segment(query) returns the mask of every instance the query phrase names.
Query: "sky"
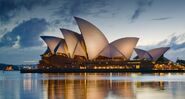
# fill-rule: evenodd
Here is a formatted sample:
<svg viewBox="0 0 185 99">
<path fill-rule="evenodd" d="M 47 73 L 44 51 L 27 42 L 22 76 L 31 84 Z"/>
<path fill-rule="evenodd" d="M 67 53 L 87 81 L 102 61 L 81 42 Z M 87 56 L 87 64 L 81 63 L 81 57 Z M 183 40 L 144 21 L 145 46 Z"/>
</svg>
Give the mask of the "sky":
<svg viewBox="0 0 185 99">
<path fill-rule="evenodd" d="M 185 59 L 185 0 L 0 0 L 0 63 L 19 64 L 31 64 L 36 63 L 40 60 L 40 56 L 46 49 L 46 44 L 42 41 L 40 37 L 45 35 L 63 37 L 61 31 L 60 33 L 60 28 L 64 28 L 72 30 L 80 33 L 77 25 L 74 19 L 74 16 L 82 18 L 90 22 L 98 27 L 104 34 L 110 42 L 120 38 L 127 37 L 138 37 L 140 38 L 137 44 L 137 48 L 141 48 L 145 50 L 148 50 L 153 48 L 170 46 L 172 48 L 167 52 L 165 54 L 166 57 L 171 60 L 176 61 L 177 58 L 181 59 Z M 136 54 L 134 52 L 133 56 Z"/>
</svg>

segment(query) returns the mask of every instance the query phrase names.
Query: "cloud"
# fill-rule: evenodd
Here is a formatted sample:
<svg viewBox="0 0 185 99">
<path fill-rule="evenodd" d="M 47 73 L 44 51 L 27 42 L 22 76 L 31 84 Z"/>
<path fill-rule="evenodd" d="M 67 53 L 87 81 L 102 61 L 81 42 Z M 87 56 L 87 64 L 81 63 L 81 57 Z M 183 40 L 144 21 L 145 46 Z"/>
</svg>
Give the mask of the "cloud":
<svg viewBox="0 0 185 99">
<path fill-rule="evenodd" d="M 185 42 L 184 37 L 185 39 L 185 33 L 184 33 L 180 35 L 175 36 L 177 35 L 172 36 L 169 40 L 169 43 L 167 43 L 167 46 L 169 46 L 174 50 L 178 50 L 184 48 L 185 48 Z"/>
<path fill-rule="evenodd" d="M 37 46 L 41 45 L 41 43 L 39 39 L 40 35 L 45 31 L 47 30 L 48 22 L 44 19 L 33 18 L 27 21 L 24 21 L 13 29 L 12 31 L 7 33 L 1 38 L 0 43 L 0 47 L 12 47 L 16 48 L 23 47 L 23 48 L 26 47 L 30 47 Z"/>
<path fill-rule="evenodd" d="M 135 22 L 133 21 L 136 20 L 142 13 L 146 11 L 146 9 L 152 5 L 153 4 L 153 0 L 139 0 L 137 3 L 137 7 L 138 5 L 137 9 L 136 9 L 131 17 L 131 22 Z"/>
<path fill-rule="evenodd" d="M 154 48 L 167 46 L 171 48 L 173 50 L 180 50 L 185 48 L 185 38 L 184 40 L 185 36 L 185 33 L 182 34 L 178 35 L 176 35 L 174 34 L 169 36 L 168 38 L 161 41 L 156 44 L 152 45 L 144 46 L 139 46 L 142 48 L 146 49 L 150 49 Z"/>
<path fill-rule="evenodd" d="M 64 0 L 63 3 L 61 3 L 60 7 L 56 9 L 52 9 L 56 11 L 54 11 L 54 15 L 56 15 L 60 17 L 60 21 L 61 20 L 68 23 L 69 21 L 70 23 L 73 19 L 73 16 L 83 16 L 83 15 L 87 16 L 91 15 L 92 16 L 99 16 L 97 15 L 108 13 L 108 9 L 106 9 L 106 7 L 108 4 L 109 3 L 108 0 Z"/>
<path fill-rule="evenodd" d="M 0 24 L 3 25 L 9 25 L 10 23 L 14 25 L 14 24 L 19 23 L 22 19 L 26 20 L 29 18 L 34 18 L 36 17 L 43 18 L 47 19 L 50 23 L 58 25 L 60 25 L 63 23 L 72 23 L 73 19 L 73 16 L 78 16 L 82 17 L 87 16 L 98 17 L 96 16 L 110 17 L 114 15 L 112 14 L 116 12 L 112 10 L 113 8 L 111 4 L 113 2 L 110 0 L 25 0 L 0 0 L 0 10 L 1 8 L 0 15 Z M 109 15 L 104 15 L 107 14 Z M 25 11 L 25 15 L 24 13 Z"/>
<path fill-rule="evenodd" d="M 0 10 L 1 8 L 0 15 L 0 20 L 1 24 L 3 24 L 9 22 L 12 18 L 16 16 L 16 13 L 17 15 L 19 11 L 24 8 L 24 9 L 31 10 L 36 6 L 46 5 L 49 4 L 49 0 L 0 0 Z"/>
<path fill-rule="evenodd" d="M 185 59 L 184 52 L 185 54 L 185 38 L 184 40 L 185 36 L 185 33 L 183 33 L 179 35 L 173 34 L 168 37 L 168 38 L 161 41 L 156 44 L 144 46 L 138 46 L 138 48 L 145 49 L 145 50 L 149 50 L 154 48 L 163 47 L 170 47 L 170 50 L 166 52 L 168 53 L 165 54 L 165 58 L 166 57 L 173 61 L 176 61 L 177 57 L 181 59 Z"/>
<path fill-rule="evenodd" d="M 159 21 L 171 19 L 173 17 L 163 17 L 159 18 L 155 18 L 151 20 L 155 20 Z"/>
<path fill-rule="evenodd" d="M 6 32 L 7 32 L 7 28 L 1 28 L 0 31 L 0 41 L 1 39 Z"/>
</svg>

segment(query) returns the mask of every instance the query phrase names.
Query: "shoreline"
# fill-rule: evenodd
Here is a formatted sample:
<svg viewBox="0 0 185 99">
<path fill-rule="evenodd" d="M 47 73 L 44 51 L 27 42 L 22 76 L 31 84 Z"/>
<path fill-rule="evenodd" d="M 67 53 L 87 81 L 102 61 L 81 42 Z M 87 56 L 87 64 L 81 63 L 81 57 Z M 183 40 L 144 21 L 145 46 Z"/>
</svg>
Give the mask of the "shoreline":
<svg viewBox="0 0 185 99">
<path fill-rule="evenodd" d="M 131 70 L 115 69 L 22 69 L 21 68 L 20 73 L 185 73 L 185 70 Z"/>
</svg>

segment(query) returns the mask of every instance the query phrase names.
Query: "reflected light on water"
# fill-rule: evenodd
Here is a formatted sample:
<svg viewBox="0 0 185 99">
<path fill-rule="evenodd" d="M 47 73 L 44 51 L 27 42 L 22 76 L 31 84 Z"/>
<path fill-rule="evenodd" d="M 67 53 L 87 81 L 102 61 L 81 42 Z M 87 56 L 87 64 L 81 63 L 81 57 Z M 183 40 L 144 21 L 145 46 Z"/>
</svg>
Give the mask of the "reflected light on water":
<svg viewBox="0 0 185 99">
<path fill-rule="evenodd" d="M 11 73 L 0 73 L 3 78 L 0 79 L 0 99 L 11 99 L 14 97 L 13 99 L 158 99 L 156 98 L 163 99 L 183 99 L 185 96 L 184 92 L 185 90 L 185 74 L 144 74 L 122 73 L 81 73 L 51 74 L 21 74 L 19 73 L 11 75 Z M 180 78 L 182 80 L 173 80 Z M 17 79 L 13 78 L 17 76 Z"/>
</svg>

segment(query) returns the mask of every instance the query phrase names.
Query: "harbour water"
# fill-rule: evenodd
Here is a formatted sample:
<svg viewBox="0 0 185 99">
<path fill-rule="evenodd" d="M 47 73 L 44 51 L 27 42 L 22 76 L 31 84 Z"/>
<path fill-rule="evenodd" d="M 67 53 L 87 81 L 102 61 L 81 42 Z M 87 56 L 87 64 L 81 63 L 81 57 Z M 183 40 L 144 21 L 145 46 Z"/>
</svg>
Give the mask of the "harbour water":
<svg viewBox="0 0 185 99">
<path fill-rule="evenodd" d="M 37 73 L 28 73 L 22 74 L 17 71 L 10 72 L 6 72 L 0 71 L 0 99 L 184 99 L 185 95 L 185 73 L 156 73 L 152 74 L 130 73 L 45 73 L 41 74 Z"/>
</svg>

